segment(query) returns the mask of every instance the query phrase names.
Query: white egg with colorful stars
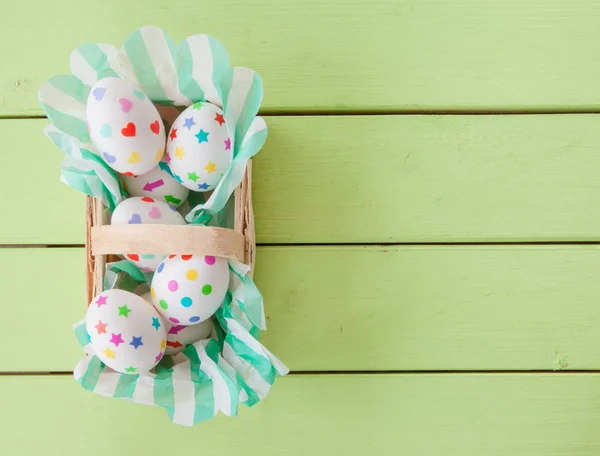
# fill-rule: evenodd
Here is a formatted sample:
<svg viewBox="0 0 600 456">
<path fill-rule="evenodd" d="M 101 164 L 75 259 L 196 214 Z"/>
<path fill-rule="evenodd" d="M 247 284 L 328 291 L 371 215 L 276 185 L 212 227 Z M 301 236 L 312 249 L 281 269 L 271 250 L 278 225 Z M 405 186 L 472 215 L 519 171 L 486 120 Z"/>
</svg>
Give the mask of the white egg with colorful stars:
<svg viewBox="0 0 600 456">
<path fill-rule="evenodd" d="M 131 197 L 147 197 L 162 201 L 174 207 L 179 207 L 187 198 L 189 193 L 189 189 L 180 184 L 172 175 L 166 160 L 159 162 L 158 166 L 146 174 L 138 176 L 123 176 L 122 179 L 125 189 Z"/>
<path fill-rule="evenodd" d="M 186 346 L 208 338 L 212 332 L 213 326 L 213 319 L 209 317 L 209 319 L 197 324 L 187 326 L 166 322 L 166 330 L 167 334 L 166 339 L 166 344 L 165 355 L 174 355 L 184 350 Z M 142 295 L 145 300 L 152 303 L 151 293 L 149 292 Z"/>
<path fill-rule="evenodd" d="M 152 305 L 141 297 L 125 290 L 113 289 L 105 291 L 94 297 L 89 304 L 86 316 L 86 328 L 93 351 L 104 364 L 118 372 L 129 374 L 138 374 L 148 372 L 162 359 L 166 348 L 166 327 L 161 317 Z"/>
<path fill-rule="evenodd" d="M 91 89 L 86 103 L 86 118 L 91 141 L 97 152 L 110 167 L 120 173 L 127 175 L 142 175 L 154 169 L 163 156 L 165 147 L 165 129 L 159 114 L 155 106 L 142 91 L 130 82 L 118 78 L 110 77 L 99 80 Z"/>
<path fill-rule="evenodd" d="M 111 217 L 111 225 L 142 224 L 184 225 L 185 221 L 181 215 L 174 207 L 153 198 L 145 197 L 133 197 L 124 200 L 115 208 Z M 155 270 L 161 262 L 165 256 L 161 254 L 149 254 L 129 253 L 124 256 L 144 272 L 151 272 Z"/>
<path fill-rule="evenodd" d="M 209 319 L 223 303 L 228 289 L 229 281 L 229 269 L 227 260 L 221 257 L 188 255 L 169 255 L 157 268 L 152 280 L 151 287 L 152 298 L 155 307 L 165 320 L 175 324 L 188 325 L 197 324 Z"/>
<path fill-rule="evenodd" d="M 202 192 L 213 190 L 217 186 L 232 160 L 232 144 L 221 108 L 208 102 L 199 102 L 189 107 L 181 113 L 173 123 L 167 139 L 167 159 L 174 175 L 184 186 L 192 190 Z"/>
</svg>

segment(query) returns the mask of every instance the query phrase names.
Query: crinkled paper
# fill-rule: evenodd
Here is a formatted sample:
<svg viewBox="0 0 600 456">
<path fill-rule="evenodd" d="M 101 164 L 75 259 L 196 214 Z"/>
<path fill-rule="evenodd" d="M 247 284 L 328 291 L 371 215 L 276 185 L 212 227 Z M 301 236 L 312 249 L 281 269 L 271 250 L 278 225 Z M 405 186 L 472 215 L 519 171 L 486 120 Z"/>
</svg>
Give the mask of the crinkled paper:
<svg viewBox="0 0 600 456">
<path fill-rule="evenodd" d="M 74 377 L 87 390 L 105 396 L 127 400 L 142 404 L 159 406 L 165 409 L 170 419 L 175 423 L 190 426 L 213 417 L 219 412 L 229 416 L 237 415 L 239 402 L 250 407 L 266 397 L 276 377 L 288 374 L 288 369 L 258 341 L 261 329 L 266 329 L 262 297 L 248 273 L 250 267 L 229 259 L 230 281 L 226 299 L 215 315 L 211 339 L 202 340 L 186 347 L 183 352 L 173 356 L 164 356 L 160 363 L 148 374 L 122 374 L 114 371 L 105 365 L 93 354 L 83 320 L 74 325 L 75 334 L 86 355 L 75 368 Z M 140 292 L 147 290 L 147 277 L 127 260 L 107 264 L 105 286 L 127 283 L 122 289 Z"/>
</svg>

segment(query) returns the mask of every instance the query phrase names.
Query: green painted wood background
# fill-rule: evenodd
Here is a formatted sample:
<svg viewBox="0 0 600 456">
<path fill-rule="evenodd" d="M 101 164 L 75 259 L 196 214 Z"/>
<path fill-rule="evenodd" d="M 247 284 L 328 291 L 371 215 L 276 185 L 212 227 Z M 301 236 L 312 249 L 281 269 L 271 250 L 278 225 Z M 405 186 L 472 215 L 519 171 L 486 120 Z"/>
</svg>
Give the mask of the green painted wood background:
<svg viewBox="0 0 600 456">
<path fill-rule="evenodd" d="M 511 455 L 595 456 L 600 453 L 600 223 L 600 59 L 600 2 L 593 0 L 519 0 L 407 0 L 403 1 L 227 0 L 32 1 L 6 5 L 0 20 L 0 131 L 3 155 L 0 170 L 0 367 L 0 455 L 100 455 L 212 453 L 258 455 L 407 454 L 429 456 Z M 263 342 L 293 369 L 289 377 L 277 381 L 267 401 L 233 419 L 219 418 L 191 429 L 172 426 L 161 410 L 94 396 L 81 390 L 69 374 L 80 355 L 70 326 L 84 314 L 83 197 L 58 182 L 61 153 L 43 137 L 41 112 L 36 101 L 37 87 L 50 75 L 68 71 L 68 53 L 85 40 L 121 43 L 129 32 L 147 23 L 162 26 L 178 39 L 194 33 L 212 33 L 225 43 L 234 63 L 259 70 L 265 82 L 264 112 L 270 129 L 269 141 L 254 163 L 254 196 L 258 246 L 257 282 L 265 297 L 268 327 Z"/>
</svg>

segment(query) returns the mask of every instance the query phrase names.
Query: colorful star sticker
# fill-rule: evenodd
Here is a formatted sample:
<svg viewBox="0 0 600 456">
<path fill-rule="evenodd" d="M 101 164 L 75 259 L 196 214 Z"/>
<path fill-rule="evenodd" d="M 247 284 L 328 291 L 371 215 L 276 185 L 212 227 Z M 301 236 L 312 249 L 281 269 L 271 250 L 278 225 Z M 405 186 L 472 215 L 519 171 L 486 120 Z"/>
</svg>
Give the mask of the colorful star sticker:
<svg viewBox="0 0 600 456">
<path fill-rule="evenodd" d="M 185 156 L 185 154 L 183 146 L 179 147 L 176 147 L 176 151 L 175 156 L 181 159 Z"/>
<path fill-rule="evenodd" d="M 198 139 L 198 143 L 207 142 L 208 142 L 208 138 L 209 132 L 206 132 L 202 129 L 200 129 L 199 133 L 194 136 Z"/>
<path fill-rule="evenodd" d="M 196 124 L 193 117 L 189 117 L 191 118 L 185 118 L 184 125 L 184 127 L 190 130 L 192 126 L 196 125 Z"/>
<path fill-rule="evenodd" d="M 106 348 L 104 351 L 106 358 L 110 358 L 114 359 L 115 357 L 115 352 L 110 349 L 111 348 Z"/>
<path fill-rule="evenodd" d="M 228 137 L 228 139 L 224 141 L 225 146 L 225 150 L 231 150 L 231 141 Z"/>
<path fill-rule="evenodd" d="M 152 321 L 152 325 L 158 332 L 158 330 L 161 326 L 160 322 L 158 317 L 152 317 L 153 323 Z"/>
<path fill-rule="evenodd" d="M 207 165 L 204 168 L 209 174 L 216 171 L 216 163 L 211 162 L 209 161 Z"/>
<path fill-rule="evenodd" d="M 205 182 L 201 184 L 198 184 L 198 188 L 201 189 L 206 190 L 210 187 L 208 183 Z"/>
<path fill-rule="evenodd" d="M 172 129 L 169 136 L 171 140 L 172 141 L 177 138 L 177 129 Z"/>
<path fill-rule="evenodd" d="M 163 357 L 163 353 L 162 351 L 155 357 L 155 361 L 158 363 L 161 359 Z"/>
<path fill-rule="evenodd" d="M 97 303 L 98 307 L 100 307 L 107 304 L 107 297 L 105 296 L 100 296 L 95 302 Z"/>
<path fill-rule="evenodd" d="M 225 122 L 224 118 L 222 114 L 216 113 L 214 120 L 218 122 L 221 127 Z"/>
<path fill-rule="evenodd" d="M 136 349 L 136 351 L 139 346 L 144 345 L 142 341 L 142 336 L 138 337 L 132 336 L 132 341 L 128 344 L 132 346 Z"/>
<path fill-rule="evenodd" d="M 128 367 L 124 370 L 128 373 L 135 373 L 137 370 L 137 368 L 132 366 Z"/>
<path fill-rule="evenodd" d="M 194 182 L 198 179 L 198 175 L 194 172 L 190 173 L 188 173 L 188 179 L 194 181 Z"/>
<path fill-rule="evenodd" d="M 125 342 L 122 338 L 122 333 L 116 334 L 112 333 L 112 336 L 109 342 L 113 343 L 116 347 L 120 346 L 118 345 Z"/>
<path fill-rule="evenodd" d="M 202 102 L 198 102 L 193 104 L 193 109 L 197 109 L 200 110 L 204 103 Z"/>
<path fill-rule="evenodd" d="M 166 341 L 167 340 L 163 339 L 162 338 L 160 346 L 161 350 L 164 350 L 166 342 Z"/>
<path fill-rule="evenodd" d="M 104 333 L 104 334 L 108 333 L 106 331 L 107 324 L 102 322 L 103 321 L 99 320 L 97 325 L 95 325 L 96 330 L 97 328 L 98 334 L 98 335 Z"/>
<path fill-rule="evenodd" d="M 132 311 L 125 305 L 121 306 L 119 306 L 118 309 L 119 311 L 118 316 L 123 316 L 128 317 L 128 314 Z"/>
</svg>

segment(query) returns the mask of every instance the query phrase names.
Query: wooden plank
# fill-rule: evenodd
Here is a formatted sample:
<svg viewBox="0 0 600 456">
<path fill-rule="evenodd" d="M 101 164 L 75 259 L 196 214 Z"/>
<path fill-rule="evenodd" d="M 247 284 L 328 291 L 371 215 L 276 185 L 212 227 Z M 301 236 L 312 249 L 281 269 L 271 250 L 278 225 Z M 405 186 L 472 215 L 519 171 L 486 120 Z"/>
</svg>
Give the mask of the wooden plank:
<svg viewBox="0 0 600 456">
<path fill-rule="evenodd" d="M 270 137 L 265 148 L 256 158 L 254 168 L 254 197 L 258 243 L 321 243 L 547 241 L 591 241 L 600 239 L 600 176 L 596 170 L 600 168 L 598 115 L 536 115 L 532 116 L 374 116 L 268 117 Z M 6 139 L 5 169 L 12 170 L 23 166 L 21 137 L 31 138 L 28 147 L 36 158 L 28 162 L 29 174 L 36 176 L 38 192 L 21 192 L 18 204 L 8 197 L 0 200 L 3 216 L 0 243 L 83 243 L 83 204 L 79 195 L 58 182 L 61 153 L 40 133 L 44 120 L 2 120 L 0 131 Z M 15 188 L 23 188 L 23 173 L 4 172 L 0 187 L 3 194 L 13 194 Z"/>
<path fill-rule="evenodd" d="M 0 135 L 5 138 L 2 147 L 2 156 L 3 164 L 0 182 L 0 192 L 4 195 L 0 200 L 0 244 L 60 244 L 83 243 L 85 235 L 85 212 L 84 195 L 72 189 L 60 182 L 60 165 L 65 155 L 45 137 L 41 130 L 48 121 L 36 120 L 1 120 L 0 125 Z"/>
<path fill-rule="evenodd" d="M 262 341 L 294 371 L 435 370 L 507 370 L 600 369 L 600 280 L 600 246 L 477 246 L 431 247 L 259 247 L 256 280 L 265 300 L 268 329 L 263 335 Z M 81 356 L 69 326 L 84 316 L 83 249 L 0 249 L 0 270 L 11 272 L 0 277 L 0 287 L 3 291 L 4 316 L 0 321 L 0 346 L 9 347 L 19 340 L 19 350 L 28 356 L 15 356 L 12 350 L 0 350 L 0 371 L 70 371 Z"/>
<path fill-rule="evenodd" d="M 15 2 L 0 26 L 0 53 L 6 57 L 0 70 L 0 113 L 4 115 L 40 115 L 36 94 L 41 83 L 51 75 L 67 72 L 69 53 L 80 43 L 90 41 L 110 42 L 119 46 L 130 32 L 141 25 L 152 24 L 164 27 L 178 41 L 191 34 L 208 33 L 220 38 L 228 48 L 233 64 L 255 68 L 263 76 L 266 89 L 264 109 L 272 112 L 446 110 L 515 110 L 530 109 L 551 110 L 600 109 L 600 95 L 596 83 L 600 78 L 596 44 L 600 39 L 600 3 L 588 0 L 525 0 L 518 2 L 499 2 L 492 0 L 455 0 L 451 2 L 420 0 L 397 2 L 374 0 L 366 7 L 363 2 L 283 0 L 275 8 L 270 0 L 225 0 L 218 2 L 190 0 L 145 2 L 136 14 L 124 14 L 121 0 L 106 0 L 99 9 L 96 4 L 71 0 L 62 0 L 60 10 L 50 2 L 36 2 L 34 9 L 28 2 Z"/>
<path fill-rule="evenodd" d="M 491 456 L 596 456 L 600 451 L 600 409 L 596 401 L 600 387 L 600 376 L 593 374 L 572 375 L 558 374 L 534 375 L 339 375 L 293 376 L 277 380 L 267 400 L 252 409 L 242 409 L 238 418 L 219 417 L 190 429 L 170 424 L 163 410 L 94 395 L 82 390 L 71 377 L 39 376 L 0 376 L 0 399 L 6 412 L 0 420 L 0 451 L 4 454 L 44 454 L 50 456 L 66 454 L 85 454 L 91 456 L 142 454 L 192 454 L 200 449 L 207 454 L 286 455 L 313 455 L 362 454 L 397 455 L 399 443 L 406 455 Z"/>
</svg>

